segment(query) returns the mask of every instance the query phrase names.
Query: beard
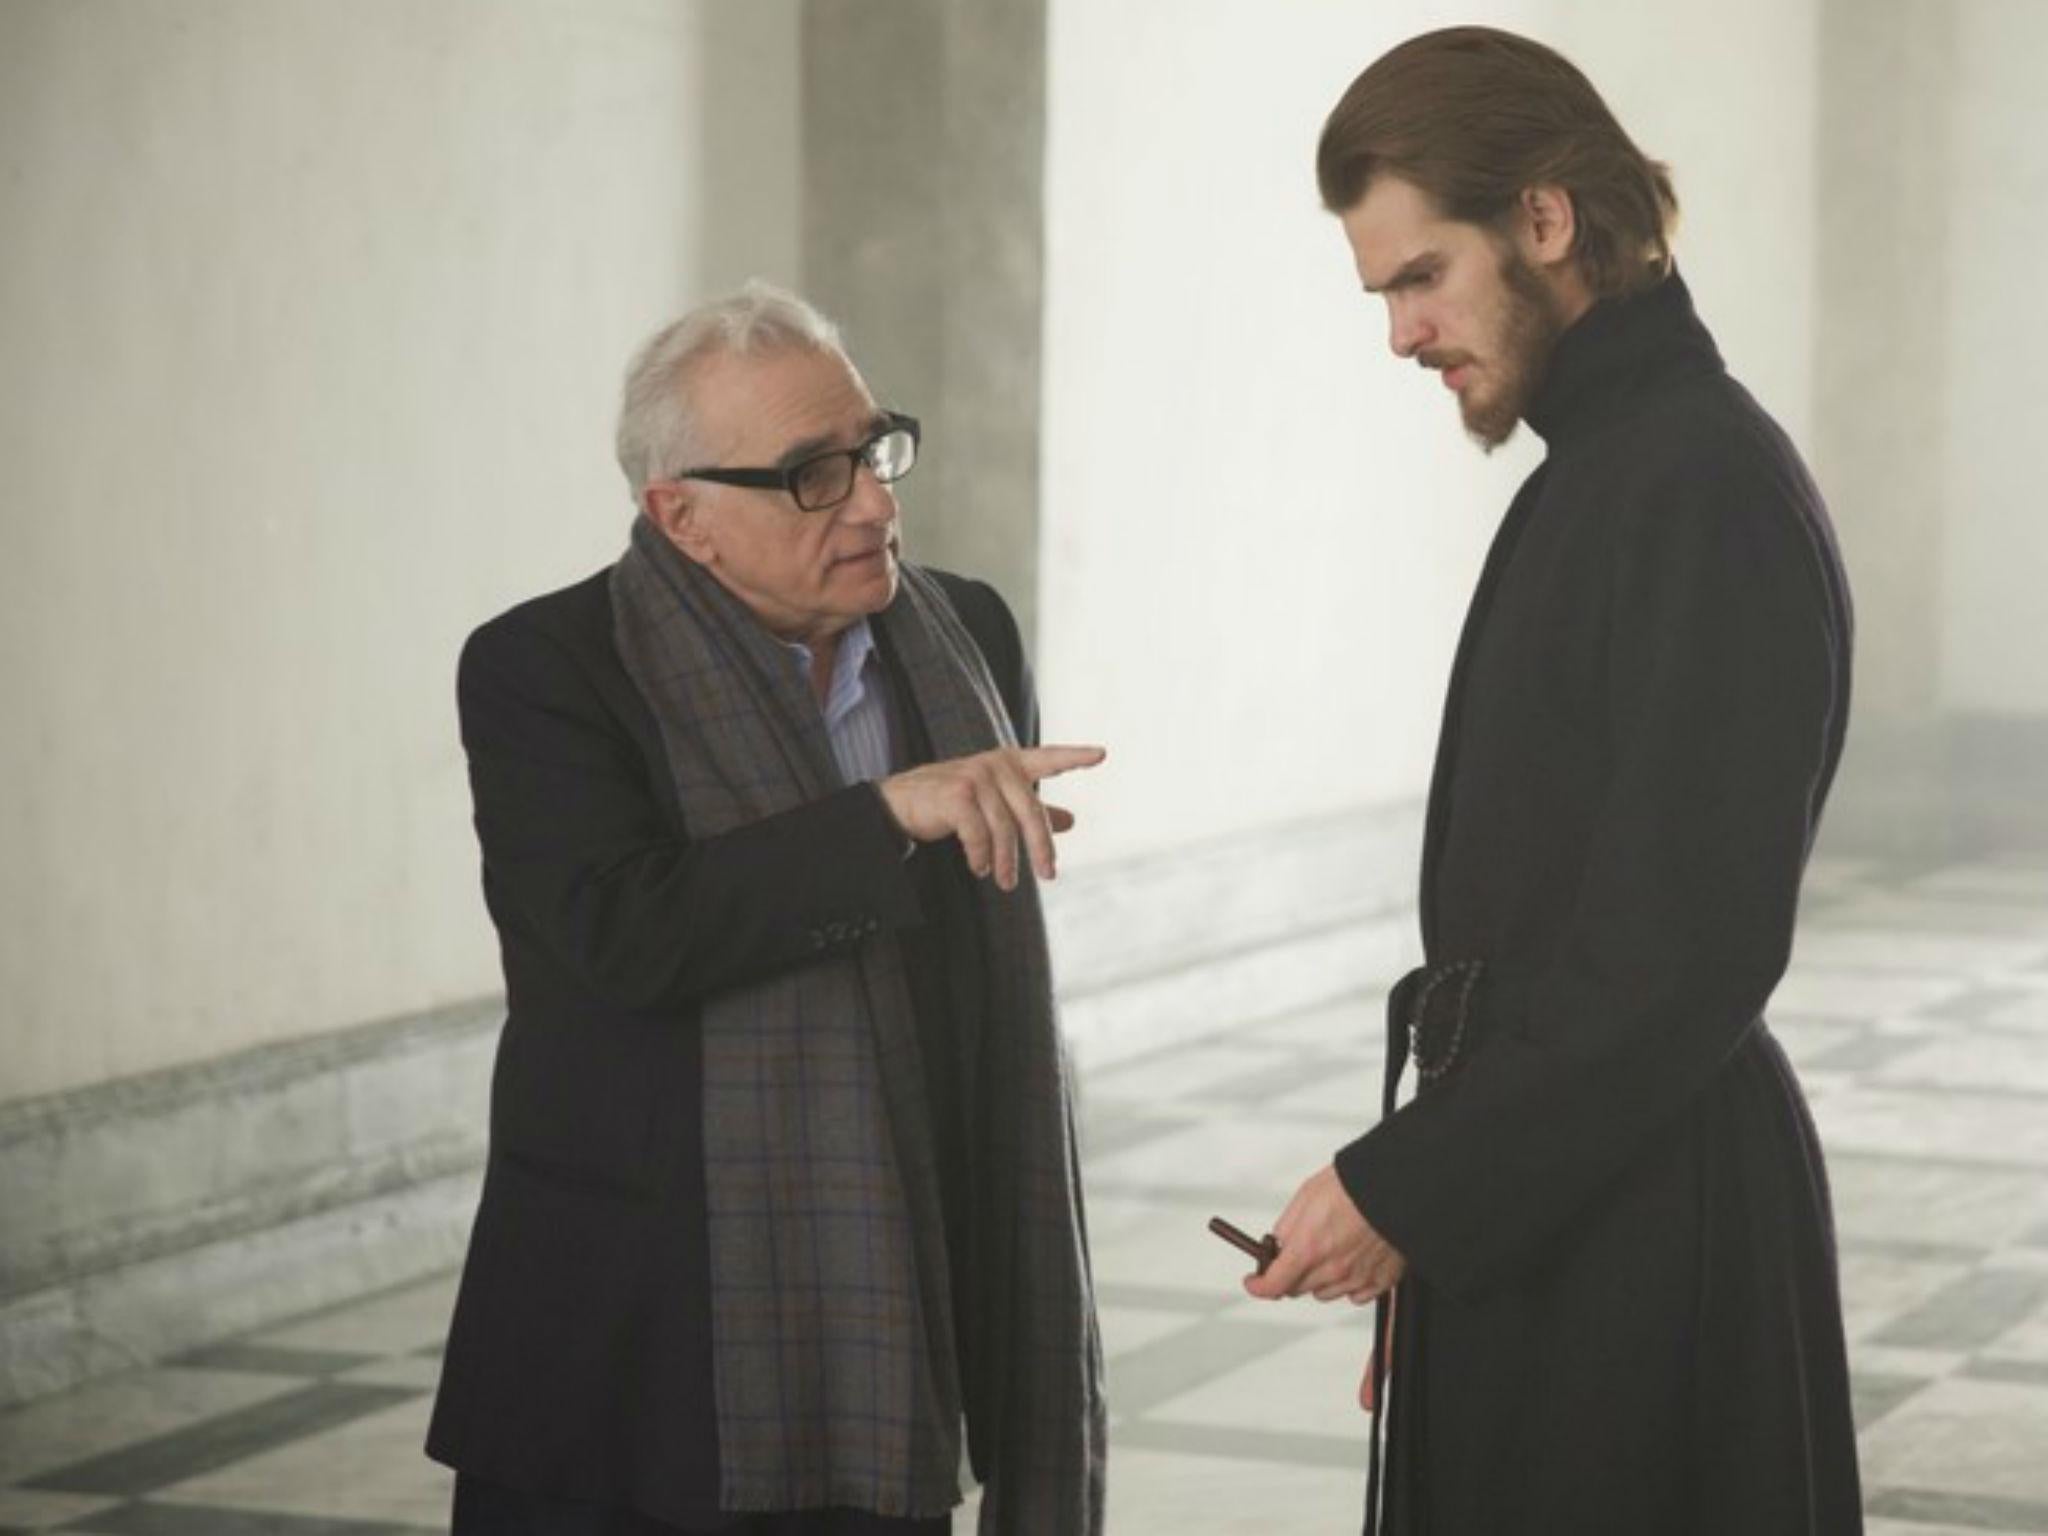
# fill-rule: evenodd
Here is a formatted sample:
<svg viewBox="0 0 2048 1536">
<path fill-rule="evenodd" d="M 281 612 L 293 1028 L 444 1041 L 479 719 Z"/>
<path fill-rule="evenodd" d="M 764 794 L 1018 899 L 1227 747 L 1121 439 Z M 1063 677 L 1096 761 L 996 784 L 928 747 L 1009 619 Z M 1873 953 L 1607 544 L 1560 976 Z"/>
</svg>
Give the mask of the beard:
<svg viewBox="0 0 2048 1536">
<path fill-rule="evenodd" d="M 1548 368 L 1550 357 L 1564 328 L 1555 298 L 1533 267 L 1513 248 L 1503 251 L 1500 270 L 1503 287 L 1503 307 L 1490 370 L 1497 382 L 1490 392 L 1471 391 L 1459 398 L 1464 429 L 1488 454 L 1511 439 Z"/>
</svg>

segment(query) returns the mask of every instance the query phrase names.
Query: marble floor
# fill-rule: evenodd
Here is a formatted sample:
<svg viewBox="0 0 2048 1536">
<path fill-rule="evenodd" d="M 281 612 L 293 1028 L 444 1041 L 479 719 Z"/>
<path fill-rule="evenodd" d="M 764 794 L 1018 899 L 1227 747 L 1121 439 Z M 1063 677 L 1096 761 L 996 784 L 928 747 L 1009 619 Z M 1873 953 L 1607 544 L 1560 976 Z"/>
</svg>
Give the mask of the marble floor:
<svg viewBox="0 0 2048 1536">
<path fill-rule="evenodd" d="M 1771 1011 L 1813 1097 L 1834 1176 L 1872 1536 L 1957 1536 L 1964 1532 L 2048 1532 L 2048 862 L 1992 861 L 1915 872 L 1833 861 L 1813 874 L 1795 964 Z M 1364 1423 L 1353 1403 L 1366 1340 L 1365 1314 L 1343 1306 L 1253 1304 L 1235 1288 L 1242 1265 L 1202 1227 L 1218 1211 L 1251 1226 L 1270 1220 L 1298 1179 L 1356 1129 L 1375 1096 L 1379 999 L 1363 997 L 1309 1014 L 1254 1023 L 1087 1076 L 1083 1103 L 1093 1236 L 1114 1409 L 1109 1530 L 1116 1536 L 1216 1536 L 1357 1529 Z M 0 1531 L 51 1530 L 124 1536 L 397 1536 L 444 1530 L 449 1478 L 419 1453 L 454 1278 L 445 1275 L 0 1415 Z"/>
</svg>

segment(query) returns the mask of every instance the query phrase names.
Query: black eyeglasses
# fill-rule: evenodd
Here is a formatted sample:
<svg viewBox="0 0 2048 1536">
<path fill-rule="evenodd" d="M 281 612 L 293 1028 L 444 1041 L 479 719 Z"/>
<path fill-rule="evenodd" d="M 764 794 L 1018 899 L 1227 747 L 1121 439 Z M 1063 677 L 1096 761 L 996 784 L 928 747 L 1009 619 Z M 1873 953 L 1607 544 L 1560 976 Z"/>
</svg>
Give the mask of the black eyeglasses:
<svg viewBox="0 0 2048 1536">
<path fill-rule="evenodd" d="M 700 480 L 735 486 L 786 491 L 802 511 L 821 511 L 845 502 L 853 493 L 859 464 L 865 463 L 878 481 L 890 485 L 907 475 L 916 462 L 921 430 L 918 420 L 894 412 L 884 414 L 882 427 L 855 448 L 818 453 L 784 467 L 764 469 L 705 467 L 688 470 L 673 477 L 677 480 Z"/>
</svg>

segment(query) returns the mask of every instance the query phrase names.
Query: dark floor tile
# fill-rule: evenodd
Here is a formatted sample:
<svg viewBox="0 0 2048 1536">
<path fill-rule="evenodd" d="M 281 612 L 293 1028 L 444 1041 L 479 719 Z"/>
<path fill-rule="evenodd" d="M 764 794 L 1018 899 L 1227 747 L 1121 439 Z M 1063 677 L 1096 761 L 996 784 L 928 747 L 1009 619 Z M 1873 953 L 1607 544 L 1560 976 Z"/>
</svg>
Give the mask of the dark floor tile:
<svg viewBox="0 0 2048 1536">
<path fill-rule="evenodd" d="M 1220 1104 L 1254 1105 L 1312 1086 L 1326 1079 L 1349 1077 L 1359 1084 L 1359 1119 L 1376 1118 L 1378 1110 L 1378 1071 L 1362 1072 L 1357 1058 L 1307 1056 L 1284 1061 L 1207 1085 L 1198 1092 L 1188 1096 L 1191 1101 Z"/>
<path fill-rule="evenodd" d="M 1979 1357 L 1966 1363 L 1960 1374 L 1982 1380 L 2048 1387 L 2048 1362 L 1997 1357 Z"/>
<path fill-rule="evenodd" d="M 325 1382 L 38 1476 L 20 1485 L 44 1491 L 137 1496 L 219 1468 L 421 1395 L 412 1389 Z"/>
<path fill-rule="evenodd" d="M 313 1350 L 248 1343 L 226 1343 L 195 1350 L 171 1361 L 178 1366 L 261 1374 L 315 1378 L 336 1375 L 384 1357 L 371 1353 Z"/>
<path fill-rule="evenodd" d="M 1914 1521 L 1990 1531 L 2020 1533 L 2048 1533 L 2048 1505 L 2031 1502 L 1906 1488 L 1882 1488 L 1869 1492 L 1865 1505 L 1866 1514 L 1904 1521 Z"/>
<path fill-rule="evenodd" d="M 1927 1037 L 1887 1034 L 1865 1029 L 1854 1037 L 1802 1058 L 1799 1063 L 1801 1071 L 1863 1073 L 1877 1070 L 1902 1056 L 1925 1049 L 1928 1043 Z"/>
<path fill-rule="evenodd" d="M 1995 1269 L 1977 1271 L 1952 1283 L 1881 1330 L 1870 1342 L 1890 1347 L 1975 1352 L 2021 1322 L 2048 1301 L 2048 1273 Z"/>
<path fill-rule="evenodd" d="M 2024 1175 L 2030 1179 L 2039 1179 L 2044 1171 L 2038 1161 L 2021 1158 L 1940 1156 L 1914 1152 L 1886 1151 L 1861 1146 L 1853 1150 L 1826 1149 L 1828 1165 L 1855 1163 L 1864 1164 L 1874 1169 L 1887 1167 L 1936 1169 L 1972 1174 L 1988 1171 Z M 1984 1096 L 1983 1090 L 1946 1090 L 1915 1086 L 1901 1091 L 1929 1095 L 1955 1093 L 1978 1097 Z"/>
<path fill-rule="evenodd" d="M 1241 1298 L 1237 1292 L 1225 1292 L 1220 1297 L 1212 1291 L 1193 1291 L 1125 1283 L 1102 1283 L 1095 1287 L 1096 1300 L 1102 1305 L 1197 1314 L 1211 1312 L 1236 1303 Z"/>
<path fill-rule="evenodd" d="M 1079 1141 L 1085 1159 L 1106 1156 L 1198 1125 L 1199 1121 L 1186 1115 L 1172 1115 L 1143 1110 L 1116 1110 L 1091 1115 L 1084 1109 L 1080 1120 Z"/>
<path fill-rule="evenodd" d="M 61 1529 L 80 1529 L 112 1536 L 439 1536 L 437 1529 L 373 1521 L 351 1520 L 181 1504 L 138 1502 L 87 1517 Z"/>
<path fill-rule="evenodd" d="M 1164 1338 L 1117 1356 L 1108 1369 L 1109 1394 L 1121 1415 L 1141 1415 L 1154 1406 L 1299 1341 L 1300 1333 L 1290 1329 L 1213 1319 L 1195 1323 Z"/>
<path fill-rule="evenodd" d="M 1980 1022 L 1999 1009 L 2033 995 L 2021 989 L 1998 987 L 1976 988 L 1932 1005 L 1914 1010 L 1920 1016 L 1963 1022 Z"/>
<path fill-rule="evenodd" d="M 1123 1181 L 1107 1178 L 1090 1178 L 1086 1186 L 1089 1198 L 1103 1197 L 1218 1214 L 1244 1213 L 1233 1218 L 1246 1225 L 1244 1217 L 1255 1211 L 1269 1211 L 1277 1215 L 1291 1194 L 1291 1189 L 1250 1185 L 1160 1185 Z"/>
<path fill-rule="evenodd" d="M 1799 894 L 1799 908 L 1802 919 L 1839 907 L 1849 900 L 1864 894 L 1859 888 L 1841 887 L 1807 886 L 1802 888 Z"/>
<path fill-rule="evenodd" d="M 1990 1248 L 1980 1245 L 1840 1234 L 1837 1239 L 1839 1249 L 1844 1253 L 1876 1256 L 1909 1262 L 1954 1264 L 1973 1266 L 1983 1261 L 1992 1252 Z"/>
<path fill-rule="evenodd" d="M 1854 1422 L 1859 1432 L 1867 1429 L 1930 1383 L 1928 1378 L 1920 1377 L 1885 1375 L 1854 1370 L 1852 1361 L 1851 1385 Z"/>
<path fill-rule="evenodd" d="M 1323 1468 L 1357 1469 L 1363 1477 L 1368 1449 L 1364 1427 L 1367 1421 L 1360 1415 L 1357 1440 L 1342 1437 L 1252 1430 L 1239 1427 L 1203 1426 L 1140 1420 L 1120 1420 L 1113 1433 L 1117 1447 L 1177 1453 L 1196 1457 L 1269 1462 Z"/>
</svg>

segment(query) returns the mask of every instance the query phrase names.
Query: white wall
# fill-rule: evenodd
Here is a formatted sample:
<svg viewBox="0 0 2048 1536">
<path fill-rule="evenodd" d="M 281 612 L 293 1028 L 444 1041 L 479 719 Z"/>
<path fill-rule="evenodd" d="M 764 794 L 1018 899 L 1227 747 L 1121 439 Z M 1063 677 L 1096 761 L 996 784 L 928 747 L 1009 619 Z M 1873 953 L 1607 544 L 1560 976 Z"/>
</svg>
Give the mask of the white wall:
<svg viewBox="0 0 2048 1536">
<path fill-rule="evenodd" d="M 2048 8 L 2028 0 L 1969 0 L 1956 6 L 1950 128 L 1950 206 L 1926 222 L 1928 239 L 1946 241 L 1946 266 L 1957 282 L 1900 294 L 1899 303 L 1947 305 L 1945 398 L 1928 402 L 1928 440 L 1945 441 L 1942 696 L 1949 709 L 2009 715 L 2048 715 L 2048 521 L 2040 485 L 2040 445 L 2048 439 L 2048 390 L 2040 382 L 2040 359 L 2048 354 L 2048 306 L 2040 302 L 2042 251 L 2048 247 L 2048 135 L 2042 131 L 2042 61 L 2048 58 Z"/>
<path fill-rule="evenodd" d="M 1673 167 L 1682 210 L 1678 244 L 1681 270 L 1732 371 L 1812 458 L 1814 331 L 1818 294 L 1815 113 L 1820 79 L 1818 0 L 1678 0 L 1638 6 L 1614 0 L 1552 0 L 1536 34 L 1563 51 L 1588 74 L 1640 148 Z"/>
<path fill-rule="evenodd" d="M 1086 817 L 1069 859 L 1089 863 L 1424 793 L 1443 687 L 1465 602 L 1496 520 L 1539 447 L 1524 439 L 1486 460 L 1462 438 L 1451 401 L 1385 352 L 1384 312 L 1359 292 L 1339 230 L 1317 204 L 1311 160 L 1323 116 L 1359 69 L 1405 35 L 1468 19 L 1531 32 L 1578 58 L 1644 149 L 1674 163 L 1685 208 L 1681 263 L 1736 372 L 1800 435 L 1810 410 L 1814 5 L 1747 0 L 1641 8 L 1610 4 L 1278 6 L 1251 0 L 1051 0 L 1041 669 L 1049 739 L 1106 740 L 1112 763 L 1062 794 Z"/>
<path fill-rule="evenodd" d="M 681 305 L 757 269 L 787 282 L 797 274 L 796 0 L 734 5 L 511 0 L 127 3 L 9 0 L 0 17 L 0 451 L 9 473 L 0 579 L 0 913 L 0 1100 L 73 1086 L 490 992 L 499 982 L 476 879 L 451 693 L 455 653 L 466 630 L 508 601 L 584 575 L 616 552 L 630 510 L 608 450 L 618 377 L 631 345 Z"/>
<path fill-rule="evenodd" d="M 746 275 L 798 276 L 798 0 L 443 0 L 436 4 L 7 0 L 0 21 L 0 453 L 11 469 L 0 597 L 0 976 L 0 1100 L 92 1082 L 489 992 L 498 978 L 475 878 L 449 688 L 455 648 L 480 617 L 609 559 L 627 513 L 607 449 L 617 376 L 630 345 L 679 305 Z M 1040 664 L 1051 735 L 1108 740 L 1113 764 L 1066 795 L 1088 818 L 1069 859 L 1094 864 L 1422 793 L 1454 634 L 1484 545 L 1535 444 L 1483 459 L 1462 439 L 1448 400 L 1384 353 L 1384 324 L 1314 193 L 1311 154 L 1323 114 L 1359 67 L 1405 34 L 1469 16 L 1442 6 L 1278 6 L 1246 0 L 1051 0 Z M 1736 368 L 1799 434 L 1810 388 L 1812 4 L 1644 7 L 1530 0 L 1477 14 L 1552 39 L 1584 63 L 1646 148 L 1675 162 L 1687 211 L 1682 260 Z"/>
</svg>

